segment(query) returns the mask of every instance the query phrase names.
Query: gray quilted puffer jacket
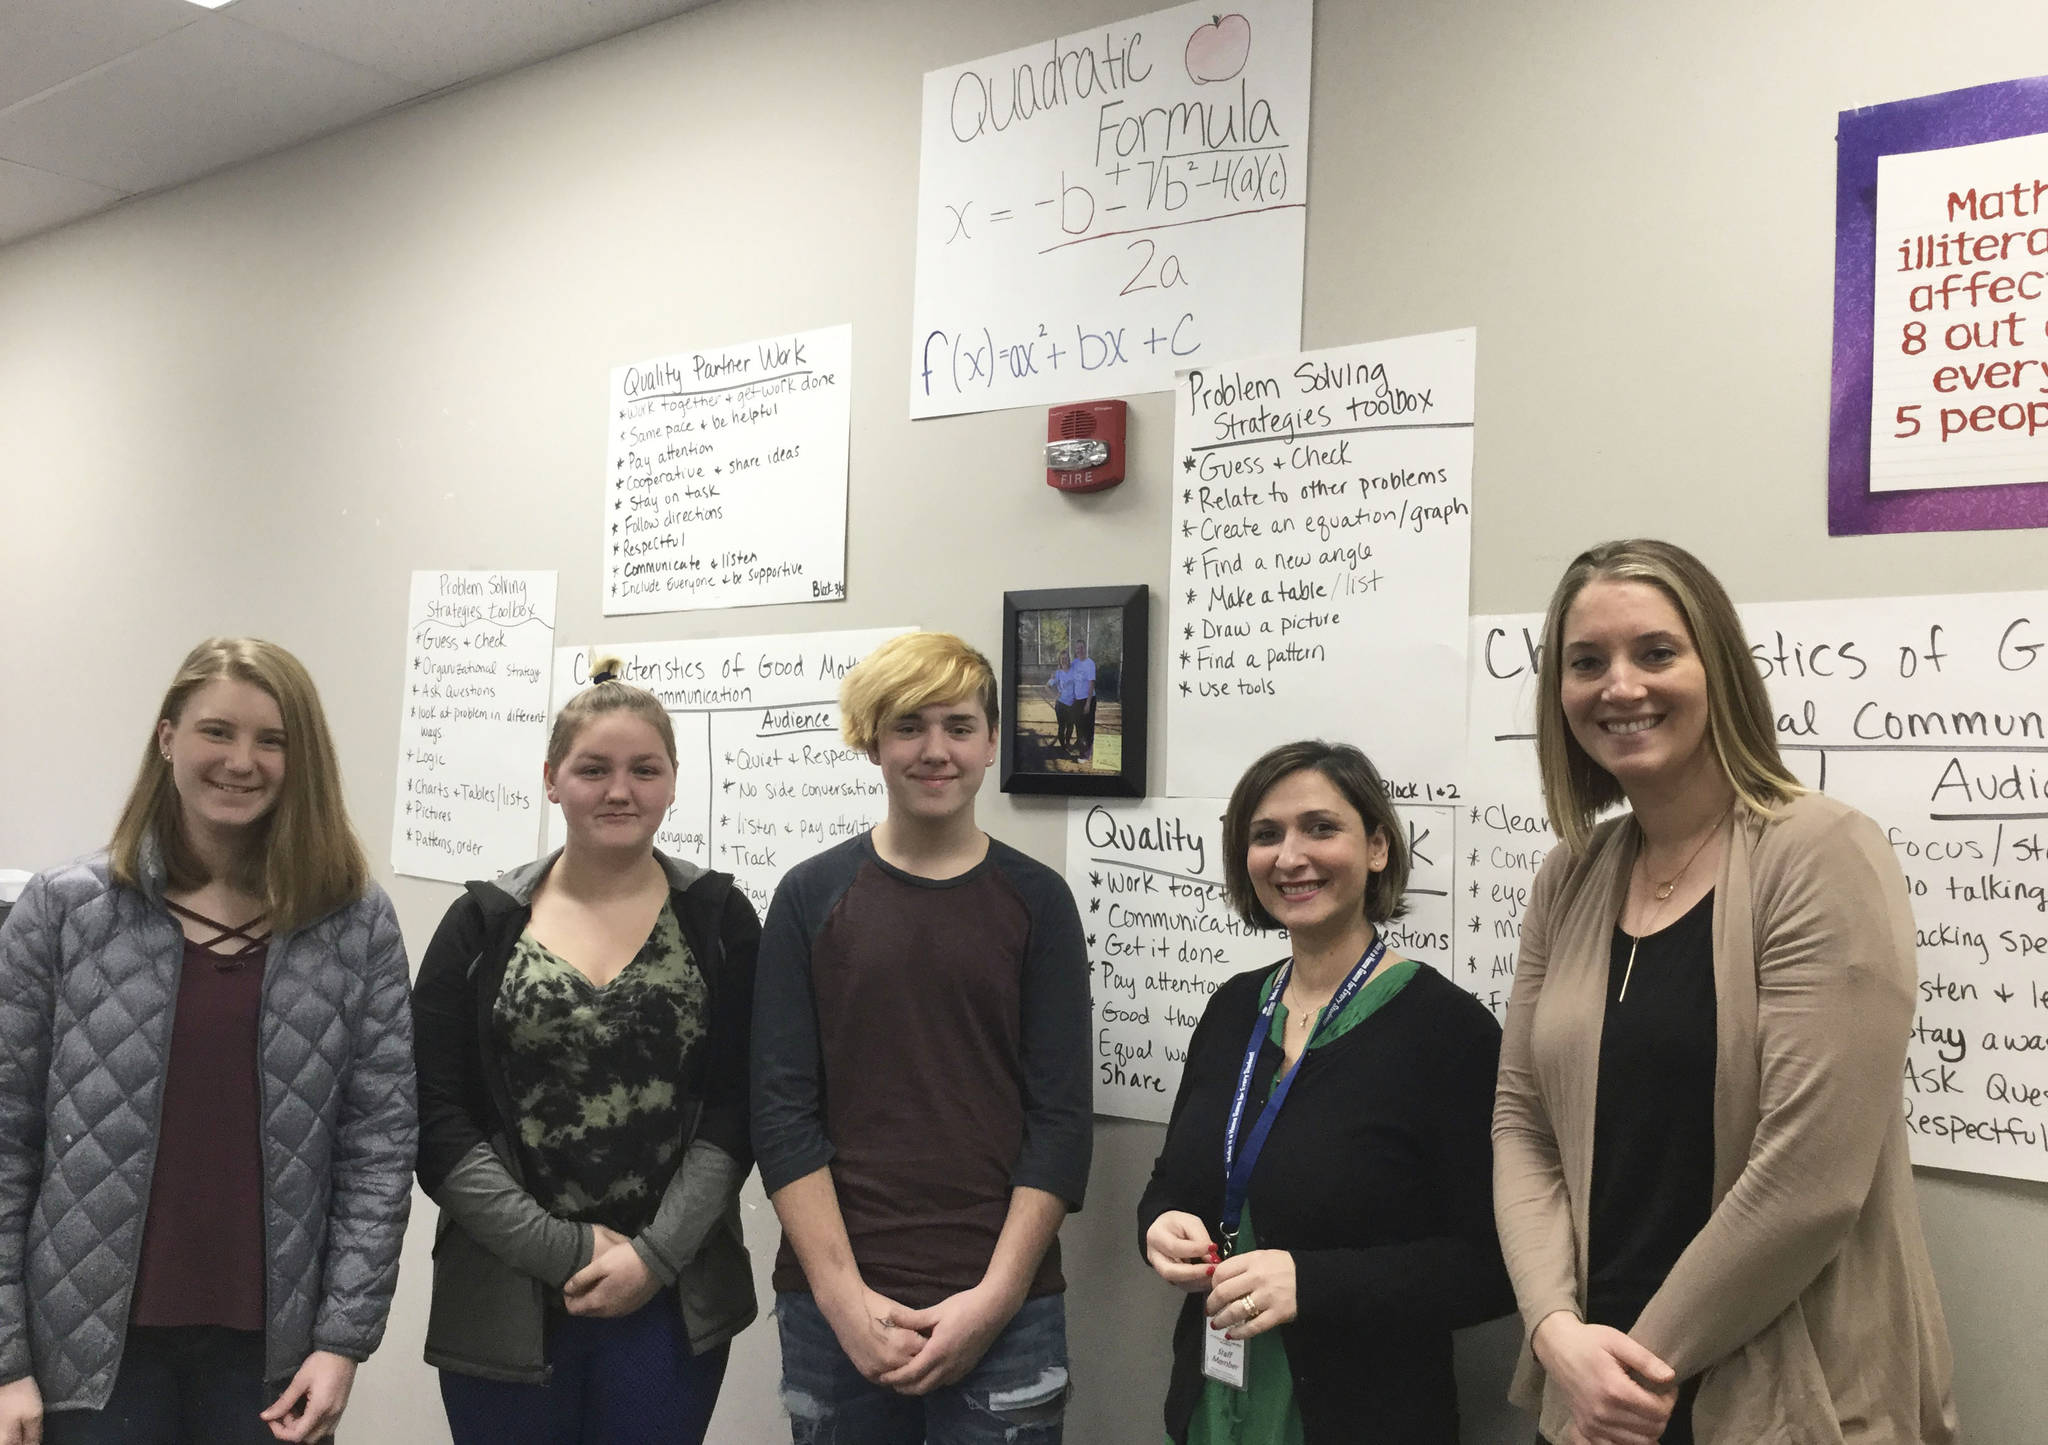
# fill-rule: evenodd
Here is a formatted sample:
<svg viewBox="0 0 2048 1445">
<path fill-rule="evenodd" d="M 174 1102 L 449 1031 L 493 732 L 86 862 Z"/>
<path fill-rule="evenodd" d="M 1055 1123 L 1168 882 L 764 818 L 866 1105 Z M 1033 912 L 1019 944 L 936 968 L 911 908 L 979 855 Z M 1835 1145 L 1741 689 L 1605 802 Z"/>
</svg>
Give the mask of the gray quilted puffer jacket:
<svg viewBox="0 0 2048 1445">
<path fill-rule="evenodd" d="M 141 1248 L 183 946 L 181 928 L 162 905 L 160 868 L 140 891 L 114 883 L 104 854 L 36 876 L 0 932 L 0 1383 L 34 1374 L 47 1410 L 104 1407 L 118 1371 Z M 396 1280 L 417 1141 L 406 954 L 389 900 L 373 883 L 365 897 L 270 943 L 263 981 L 259 1044 L 267 1299 L 266 1374 L 273 1382 L 289 1378 L 315 1348 L 362 1360 L 379 1344 Z"/>
</svg>

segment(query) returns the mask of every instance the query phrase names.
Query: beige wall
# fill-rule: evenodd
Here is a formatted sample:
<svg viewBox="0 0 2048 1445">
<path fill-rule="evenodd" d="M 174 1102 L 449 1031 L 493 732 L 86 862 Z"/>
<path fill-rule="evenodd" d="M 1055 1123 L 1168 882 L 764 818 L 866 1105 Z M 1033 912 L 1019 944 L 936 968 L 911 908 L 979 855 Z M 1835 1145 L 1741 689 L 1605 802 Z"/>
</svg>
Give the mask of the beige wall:
<svg viewBox="0 0 2048 1445">
<path fill-rule="evenodd" d="M 724 4 L 0 251 L 0 615 L 15 658 L 0 704 L 0 865 L 40 866 L 102 842 L 174 658 L 207 632 L 260 632 L 297 649 L 321 682 L 340 738 L 354 815 L 377 855 L 390 834 L 407 573 L 421 567 L 558 568 L 562 639 L 657 638 L 913 623 L 953 628 L 994 649 L 1004 588 L 1166 580 L 1166 399 L 1135 402 L 1132 481 L 1100 497 L 1059 498 L 1038 482 L 1036 410 L 920 423 L 905 420 L 920 73 L 1137 10 L 1111 0 L 727 0 Z M 1604 534 L 1663 533 L 1702 551 L 1739 597 L 1758 599 L 2029 588 L 2048 581 L 2040 532 L 1829 540 L 1824 509 L 1836 111 L 2016 75 L 2048 49 L 2048 13 L 2022 0 L 1981 0 L 1956 24 L 1895 0 L 1690 5 L 1322 0 L 1317 18 L 1304 345 L 1319 346 L 1474 324 L 1481 335 L 1472 605 L 1482 612 L 1537 608 L 1566 556 Z M 599 493 L 607 368 L 627 358 L 845 321 L 856 328 L 846 603 L 620 619 L 598 615 Z M 2048 1188 L 1928 1171 L 1920 1187 L 1959 1356 L 1961 1402 L 1973 1439 L 2000 1445 L 2039 1435 Z M 1130 1211 L 1158 1141 L 1154 1126 L 1103 1120 L 1090 1208 L 1066 1228 L 1078 1389 L 1070 1439 L 1154 1441 L 1171 1301 L 1138 1267 Z M 444 1440 L 432 1376 L 421 1366 L 430 1206 L 421 1206 L 387 1346 L 362 1374 L 350 1432 L 398 1445 Z M 773 1400 L 773 1330 L 742 1337 L 713 1436 L 723 1443 L 786 1440 Z M 988 797 L 991 829 L 1055 864 L 1063 842 L 1060 805 Z M 1496 1406 L 1500 1332 L 1472 1346 L 1473 1441 L 1527 1441 Z M 416 951 L 454 890 L 387 876 Z M 755 1190 L 752 1238 L 764 1263 L 775 1233 Z"/>
</svg>

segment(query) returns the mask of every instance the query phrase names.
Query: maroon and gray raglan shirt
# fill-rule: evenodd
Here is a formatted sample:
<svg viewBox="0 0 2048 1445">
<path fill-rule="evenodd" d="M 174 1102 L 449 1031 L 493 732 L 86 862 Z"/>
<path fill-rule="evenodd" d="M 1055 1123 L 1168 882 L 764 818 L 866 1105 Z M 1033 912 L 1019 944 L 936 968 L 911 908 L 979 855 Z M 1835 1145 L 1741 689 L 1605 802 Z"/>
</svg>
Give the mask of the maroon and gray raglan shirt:
<svg viewBox="0 0 2048 1445">
<path fill-rule="evenodd" d="M 932 881 L 884 863 L 864 834 L 808 859 L 786 874 L 771 903 L 760 948 L 752 1029 L 752 1140 L 768 1193 L 829 1165 L 856 1262 L 868 1286 L 917 1309 L 980 1283 L 1017 1187 L 1039 1188 L 1081 1207 L 1092 1147 L 1089 967 L 1079 913 L 1061 876 L 993 838 L 984 862 L 958 877 Z M 778 1291 L 809 1288 L 785 1237 L 772 1278 Z M 1030 1287 L 1034 1297 L 1064 1289 L 1056 1241 Z"/>
</svg>

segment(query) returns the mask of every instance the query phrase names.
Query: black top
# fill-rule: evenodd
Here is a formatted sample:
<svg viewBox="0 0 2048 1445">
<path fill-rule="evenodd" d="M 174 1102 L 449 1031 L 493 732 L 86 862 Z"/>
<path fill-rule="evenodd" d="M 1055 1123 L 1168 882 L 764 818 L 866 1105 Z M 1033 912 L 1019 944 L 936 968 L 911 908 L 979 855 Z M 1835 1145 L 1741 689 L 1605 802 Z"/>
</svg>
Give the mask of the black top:
<svg viewBox="0 0 2048 1445">
<path fill-rule="evenodd" d="M 1617 926 L 1612 939 L 1606 1008 L 1601 1039 L 1589 1205 L 1588 1319 L 1627 1331 L 1711 1214 L 1713 1183 L 1713 1098 L 1716 1056 L 1715 996 L 1712 950 L 1712 893 L 1676 922 L 1640 939 L 1625 1000 L 1620 997 L 1633 939 Z"/>
<path fill-rule="evenodd" d="M 1515 1304 L 1492 1222 L 1490 1127 L 1501 1030 L 1485 1006 L 1425 966 L 1393 998 L 1349 1032 L 1308 1053 L 1254 1168 L 1248 1195 L 1260 1247 L 1291 1252 L 1297 1272 L 1297 1319 L 1281 1328 L 1307 1445 L 1456 1445 L 1459 1435 L 1451 1331 L 1507 1313 Z M 1223 1191 L 1223 1136 L 1229 1105 L 1269 967 L 1236 975 L 1213 995 L 1194 1033 L 1164 1144 L 1138 1210 L 1139 1248 L 1152 1221 L 1171 1208 L 1191 1212 L 1217 1230 Z M 1201 1386 L 1202 1293 L 1190 1293 L 1175 1330 L 1173 1374 L 1164 1414 L 1169 1435 L 1183 1441 Z M 1264 1099 L 1283 1054 L 1269 1039 L 1261 1049 L 1250 1097 Z"/>
<path fill-rule="evenodd" d="M 1714 1176 L 1713 1105 L 1717 1047 L 1712 923 L 1713 895 L 1711 891 L 1676 922 L 1637 941 L 1617 926 L 1612 941 L 1599 1063 L 1589 1213 L 1587 1320 L 1627 1332 L 1711 1214 Z M 1692 1445 L 1691 1408 L 1697 1382 L 1688 1382 L 1662 1439 L 1665 1445 Z"/>
<path fill-rule="evenodd" d="M 772 900 L 760 950 L 753 1031 L 752 1136 L 768 1193 L 828 1165 L 856 1263 L 869 1286 L 919 1308 L 981 1282 L 1018 1186 L 1052 1192 L 1077 1210 L 1083 1198 L 1092 1148 L 1089 967 L 1078 910 L 1062 877 L 994 839 L 982 863 L 953 879 L 929 880 L 889 866 L 863 834 L 804 861 L 785 875 Z M 808 1288 L 786 1237 L 772 1277 L 778 1291 Z M 1035 1296 L 1063 1289 L 1056 1241 L 1030 1287 Z"/>
</svg>

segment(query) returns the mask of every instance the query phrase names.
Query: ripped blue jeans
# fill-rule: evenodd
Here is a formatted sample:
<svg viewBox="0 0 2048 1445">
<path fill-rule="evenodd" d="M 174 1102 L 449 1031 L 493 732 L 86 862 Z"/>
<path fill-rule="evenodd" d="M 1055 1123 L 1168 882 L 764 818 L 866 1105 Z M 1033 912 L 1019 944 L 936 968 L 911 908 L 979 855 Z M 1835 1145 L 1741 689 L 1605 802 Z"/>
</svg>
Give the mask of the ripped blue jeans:
<svg viewBox="0 0 2048 1445">
<path fill-rule="evenodd" d="M 959 1382 L 922 1397 L 906 1397 L 864 1379 L 853 1366 L 809 1292 L 779 1293 L 776 1308 L 783 1360 L 782 1401 L 790 1416 L 793 1445 L 1061 1445 L 1064 1410 L 1070 1391 L 1062 1295 L 1029 1299 L 971 1372 Z"/>
</svg>

